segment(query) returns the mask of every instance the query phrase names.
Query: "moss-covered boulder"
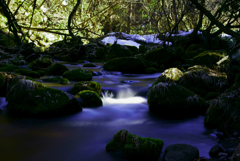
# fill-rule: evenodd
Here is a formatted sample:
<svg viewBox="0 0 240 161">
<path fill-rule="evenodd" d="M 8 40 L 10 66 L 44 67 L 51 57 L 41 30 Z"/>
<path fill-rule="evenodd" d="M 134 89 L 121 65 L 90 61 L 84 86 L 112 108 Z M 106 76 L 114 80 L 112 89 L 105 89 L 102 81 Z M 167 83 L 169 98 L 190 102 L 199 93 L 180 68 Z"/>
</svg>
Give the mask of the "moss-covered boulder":
<svg viewBox="0 0 240 161">
<path fill-rule="evenodd" d="M 45 72 L 47 76 L 48 75 L 52 75 L 59 76 L 63 74 L 64 72 L 69 71 L 67 67 L 66 66 L 62 64 L 61 64 L 58 63 L 54 64 L 47 68 Z"/>
<path fill-rule="evenodd" d="M 78 99 L 80 99 L 80 102 L 83 107 L 98 107 L 103 105 L 103 103 L 101 99 L 97 93 L 93 91 L 87 90 L 82 91 L 79 92 L 74 96 Z"/>
<path fill-rule="evenodd" d="M 133 58 L 126 57 L 122 58 L 117 58 L 107 61 L 103 66 L 104 70 L 113 71 L 119 71 L 125 73 L 132 73 L 136 74 L 141 73 L 145 73 L 145 70 L 149 67 L 146 61 L 142 59 L 138 58 Z"/>
<path fill-rule="evenodd" d="M 146 60 L 149 61 L 157 63 L 159 66 L 163 64 L 166 67 L 171 67 L 171 65 L 174 61 L 174 53 L 171 51 L 165 48 L 159 48 L 152 50 L 147 53 L 145 57 Z"/>
<path fill-rule="evenodd" d="M 95 92 L 99 95 L 100 95 L 102 88 L 101 90 L 101 85 L 98 83 L 94 81 L 82 81 L 77 83 L 76 83 L 71 90 L 71 92 L 70 93 L 74 95 L 81 91 L 86 90 L 94 91 Z"/>
<path fill-rule="evenodd" d="M 159 157 L 162 151 L 163 146 L 164 144 L 162 140 L 161 139 L 147 138 L 143 138 L 139 136 L 129 133 L 126 129 L 118 131 L 113 138 L 106 146 L 106 150 L 110 152 L 118 152 L 120 151 L 122 153 L 123 157 L 126 157 L 132 160 L 158 160 Z"/>
<path fill-rule="evenodd" d="M 61 78 L 60 83 L 61 84 L 69 84 L 70 83 L 68 79 L 66 78 Z"/>
<path fill-rule="evenodd" d="M 222 131 L 226 131 L 233 130 L 235 129 L 240 130 L 240 103 L 239 94 L 240 96 L 240 88 L 239 84 L 234 84 L 233 87 L 227 90 L 223 93 L 216 99 L 212 100 L 209 108 L 206 114 L 204 121 L 205 126 L 209 128 L 216 128 Z"/>
<path fill-rule="evenodd" d="M 179 79 L 178 83 L 193 92 L 201 96 L 202 97 L 206 97 L 206 95 L 210 92 L 218 92 L 222 93 L 228 86 L 227 82 L 226 75 L 225 73 L 221 73 L 211 69 L 210 68 L 197 65 L 189 68 L 188 67 L 188 71 Z"/>
<path fill-rule="evenodd" d="M 0 72 L 0 90 L 2 88 L 6 80 L 6 78 L 4 74 L 5 73 Z"/>
<path fill-rule="evenodd" d="M 77 68 L 79 69 L 72 69 L 71 71 L 67 71 L 63 73 L 62 77 L 65 78 L 69 79 L 67 80 L 78 81 L 90 81 L 92 78 L 92 72 L 88 70 L 81 69 Z"/>
<path fill-rule="evenodd" d="M 193 51 L 195 51 L 202 48 L 202 46 L 198 44 L 192 44 L 187 48 L 186 53 Z"/>
<path fill-rule="evenodd" d="M 183 62 L 188 58 L 186 54 L 185 55 L 185 51 L 183 47 L 179 46 L 177 46 L 174 51 L 174 56 L 177 61 L 182 62 Z"/>
<path fill-rule="evenodd" d="M 139 54 L 139 49 L 135 46 L 127 46 L 129 45 L 125 46 L 129 49 L 131 50 L 129 51 L 131 51 L 133 55 L 135 55 Z"/>
<path fill-rule="evenodd" d="M 53 116 L 69 114 L 74 112 L 81 111 L 82 109 L 76 98 L 72 95 L 66 93 L 60 90 L 47 87 L 46 87 L 41 83 L 35 82 L 30 80 L 20 79 L 11 89 L 8 93 L 5 99 L 9 102 L 8 103 L 7 107 L 10 113 L 18 115 L 33 116 L 45 117 L 46 116 Z"/>
<path fill-rule="evenodd" d="M 83 67 L 96 67 L 96 65 L 92 63 L 86 63 L 88 64 L 84 64 Z"/>
<path fill-rule="evenodd" d="M 152 87 L 149 91 L 148 96 L 148 100 L 147 100 L 150 112 L 163 117 L 172 118 L 170 119 L 178 118 L 193 117 L 197 115 L 205 113 L 206 109 L 206 105 L 204 99 L 203 99 L 194 93 L 190 91 L 184 87 L 173 82 L 174 83 L 162 83 L 160 82 Z"/>
<path fill-rule="evenodd" d="M 32 69 L 33 70 L 41 70 L 48 67 L 52 65 L 53 63 L 52 59 L 47 57 L 41 57 L 37 59 L 30 63 L 28 67 Z"/>
<path fill-rule="evenodd" d="M 34 78 L 40 78 L 40 74 L 38 72 L 25 69 L 17 69 L 15 72 L 20 74 Z"/>
<path fill-rule="evenodd" d="M 240 47 L 236 47 L 236 48 L 232 50 L 229 54 L 230 58 L 230 61 L 227 68 L 227 78 L 230 85 L 233 85 L 235 81 L 236 82 L 239 82 L 240 78 Z"/>
<path fill-rule="evenodd" d="M 224 57 L 221 52 L 215 51 L 206 51 L 204 52 L 203 52 L 193 58 L 193 63 L 196 65 L 201 65 L 206 66 L 210 68 L 215 69 L 217 66 L 217 62 L 223 58 Z"/>
<path fill-rule="evenodd" d="M 104 51 L 106 51 L 104 55 L 104 59 L 107 60 L 114 59 L 112 58 L 127 57 L 132 56 L 133 54 L 129 48 L 125 46 L 114 43 L 114 44 L 109 47 L 106 47 L 108 48 Z"/>
<path fill-rule="evenodd" d="M 167 82 L 177 82 L 183 75 L 182 71 L 177 68 L 170 68 L 166 70 L 156 79 L 156 81 L 151 85 L 153 86 L 159 83 L 160 82 L 166 83 Z"/>
<path fill-rule="evenodd" d="M 8 65 L 1 67 L 0 66 L 0 71 L 5 72 L 15 72 L 18 68 L 19 70 L 19 67 L 15 65 L 8 64 Z"/>
</svg>

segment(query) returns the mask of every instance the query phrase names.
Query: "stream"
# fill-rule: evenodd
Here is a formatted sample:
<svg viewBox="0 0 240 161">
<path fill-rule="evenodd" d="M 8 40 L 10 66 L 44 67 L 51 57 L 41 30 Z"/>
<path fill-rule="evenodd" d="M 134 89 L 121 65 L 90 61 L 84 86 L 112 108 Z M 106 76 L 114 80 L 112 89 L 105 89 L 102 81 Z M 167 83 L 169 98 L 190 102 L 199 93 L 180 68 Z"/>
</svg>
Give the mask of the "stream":
<svg viewBox="0 0 240 161">
<path fill-rule="evenodd" d="M 35 118 L 26 118 L 6 116 L 3 112 L 0 115 L 0 155 L 1 161 L 124 161 L 125 159 L 107 152 L 105 149 L 106 144 L 112 139 L 114 134 L 122 129 L 126 129 L 131 133 L 143 137 L 159 138 L 163 140 L 164 144 L 163 151 L 169 145 L 177 143 L 183 143 L 190 144 L 198 148 L 201 156 L 209 158 L 208 151 L 217 143 L 209 135 L 210 131 L 205 128 L 203 122 L 205 116 L 200 116 L 193 118 L 181 120 L 169 120 L 158 118 L 149 112 L 147 102 L 147 91 L 155 79 L 162 73 L 148 74 L 125 74 L 123 75 L 119 72 L 110 72 L 102 71 L 102 63 L 96 63 L 97 67 L 85 68 L 80 64 L 76 65 L 64 64 L 70 69 L 80 67 L 83 69 L 89 69 L 99 73 L 100 71 L 104 74 L 99 76 L 94 76 L 92 80 L 101 83 L 103 90 L 103 106 L 96 108 L 83 108 L 82 112 L 77 113 L 63 117 L 43 119 Z M 58 83 L 43 83 L 47 86 L 65 91 L 69 91 L 76 82 L 74 81 L 67 85 L 62 85 Z M 7 104 L 4 97 L 0 97 L 0 108 L 4 110 Z"/>
</svg>

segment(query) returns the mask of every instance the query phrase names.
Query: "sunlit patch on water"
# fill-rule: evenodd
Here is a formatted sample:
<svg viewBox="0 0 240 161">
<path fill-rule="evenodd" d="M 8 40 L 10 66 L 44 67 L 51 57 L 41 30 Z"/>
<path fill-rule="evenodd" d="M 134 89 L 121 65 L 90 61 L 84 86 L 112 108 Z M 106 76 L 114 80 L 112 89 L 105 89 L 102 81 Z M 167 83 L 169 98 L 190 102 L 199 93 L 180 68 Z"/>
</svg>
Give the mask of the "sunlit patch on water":
<svg viewBox="0 0 240 161">
<path fill-rule="evenodd" d="M 117 93 L 117 97 L 116 98 L 112 98 L 114 97 L 113 93 L 109 93 L 107 90 L 104 94 L 103 92 L 102 95 L 103 107 L 104 105 L 115 104 L 134 104 L 145 103 L 147 102 L 146 98 L 137 96 L 135 96 L 136 94 L 136 92 L 129 88 L 126 88 L 121 90 Z"/>
</svg>

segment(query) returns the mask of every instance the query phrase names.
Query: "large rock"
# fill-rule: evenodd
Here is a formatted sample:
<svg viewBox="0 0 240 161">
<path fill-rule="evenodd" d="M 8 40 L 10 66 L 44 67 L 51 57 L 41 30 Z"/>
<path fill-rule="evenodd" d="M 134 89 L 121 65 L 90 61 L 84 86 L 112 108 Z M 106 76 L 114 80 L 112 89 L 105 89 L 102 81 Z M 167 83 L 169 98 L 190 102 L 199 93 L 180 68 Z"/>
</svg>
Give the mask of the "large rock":
<svg viewBox="0 0 240 161">
<path fill-rule="evenodd" d="M 173 144 L 169 146 L 165 149 L 163 156 L 163 161 L 192 161 L 196 158 L 199 158 L 199 150 L 194 146 L 187 144 Z"/>
<path fill-rule="evenodd" d="M 206 97 L 208 93 L 213 92 L 221 93 L 222 92 L 228 87 L 227 81 L 225 73 L 221 73 L 206 67 L 202 67 L 202 66 L 197 65 L 189 68 L 188 67 L 188 71 L 179 79 L 178 83 L 191 91 L 192 91 L 200 96 L 205 98 Z"/>
<path fill-rule="evenodd" d="M 157 48 L 159 49 L 155 49 L 148 52 L 145 57 L 146 60 L 149 61 L 157 63 L 159 66 L 162 65 L 164 65 L 166 67 L 171 67 L 171 64 L 176 60 L 173 60 L 174 56 L 174 53 L 171 51 L 164 48 Z"/>
<path fill-rule="evenodd" d="M 53 63 L 52 59 L 47 57 L 41 57 L 37 59 L 30 63 L 28 67 L 32 69 L 33 70 L 40 70 L 48 67 L 52 65 Z"/>
<path fill-rule="evenodd" d="M 203 52 L 199 54 L 193 58 L 193 63 L 196 65 L 201 65 L 206 66 L 212 69 L 216 69 L 217 65 L 217 62 L 223 58 L 222 52 L 214 51 L 206 51 L 204 52 Z"/>
<path fill-rule="evenodd" d="M 16 72 L 21 74 L 27 76 L 34 78 L 40 78 L 40 74 L 38 72 L 25 69 L 17 69 Z"/>
<path fill-rule="evenodd" d="M 20 79 L 11 89 L 8 93 L 5 99 L 9 102 L 8 103 L 7 107 L 11 113 L 18 115 L 35 116 L 43 117 L 48 116 L 52 116 L 63 115 L 79 111 L 83 110 L 82 109 L 76 98 L 72 95 L 66 93 L 60 90 L 47 87 L 46 87 L 41 83 L 35 82 L 30 80 Z"/>
<path fill-rule="evenodd" d="M 77 68 L 79 69 L 72 69 L 71 71 L 67 71 L 63 73 L 62 77 L 65 78 L 69 79 L 67 80 L 78 81 L 90 81 L 92 78 L 92 72 L 88 70 L 81 69 Z"/>
<path fill-rule="evenodd" d="M 230 85 L 231 85 L 235 82 L 239 82 L 240 78 L 239 75 L 240 77 L 240 67 L 239 69 L 240 63 L 240 46 L 234 49 L 229 53 L 230 59 L 230 61 L 227 68 L 227 78 Z"/>
<path fill-rule="evenodd" d="M 79 99 L 80 102 L 83 107 L 98 107 L 103 105 L 103 103 L 101 99 L 97 93 L 93 91 L 87 90 L 82 91 L 78 92 L 75 96 L 78 100 Z"/>
<path fill-rule="evenodd" d="M 107 61 L 103 66 L 104 70 L 113 71 L 119 71 L 125 73 L 132 73 L 136 74 L 141 73 L 146 73 L 146 69 L 149 67 L 146 61 L 142 59 L 138 58 L 131 58 L 126 57 L 122 58 L 117 58 Z"/>
<path fill-rule="evenodd" d="M 90 90 L 96 92 L 99 96 L 100 94 L 102 89 L 100 84 L 98 82 L 92 81 L 83 81 L 76 83 L 71 90 L 71 92 L 70 93 L 74 95 L 81 91 L 86 90 Z"/>
<path fill-rule="evenodd" d="M 156 81 L 151 85 L 153 86 L 159 83 L 160 82 L 166 83 L 167 82 L 177 82 L 183 75 L 182 71 L 177 68 L 170 68 L 166 70 L 156 79 Z"/>
<path fill-rule="evenodd" d="M 46 75 L 50 75 L 61 76 L 64 72 L 69 71 L 67 67 L 66 66 L 62 64 L 61 64 L 58 63 L 54 64 L 47 68 L 46 73 L 45 71 Z"/>
<path fill-rule="evenodd" d="M 175 83 L 162 83 L 160 82 L 152 87 L 149 91 L 148 96 L 148 100 L 147 100 L 149 108 L 150 111 L 155 114 L 163 117 L 172 118 L 179 118 L 192 117 L 201 114 L 205 113 L 206 109 L 205 100 L 200 97 L 194 93 L 190 91 L 184 87 Z"/>
<path fill-rule="evenodd" d="M 107 46 L 107 50 L 105 50 L 104 57 L 105 60 L 109 60 L 115 58 L 124 57 L 128 57 L 133 55 L 130 49 L 126 46 L 121 45 L 114 43 L 114 44 L 108 47 Z"/>
<path fill-rule="evenodd" d="M 216 99 L 212 101 L 208 110 L 205 117 L 204 122 L 205 125 L 210 128 L 217 128 L 220 130 L 225 131 L 229 130 L 236 129 L 240 130 L 240 103 L 239 94 L 240 96 L 240 86 L 236 84 L 229 89 L 227 90 L 223 93 Z"/>
<path fill-rule="evenodd" d="M 157 160 L 159 157 L 162 150 L 163 145 L 163 141 L 161 139 L 145 138 L 129 133 L 127 130 L 120 130 L 115 134 L 113 138 L 106 146 L 106 150 L 108 151 L 112 151 L 116 152 L 121 151 L 122 155 L 125 157 L 135 160 Z"/>
</svg>

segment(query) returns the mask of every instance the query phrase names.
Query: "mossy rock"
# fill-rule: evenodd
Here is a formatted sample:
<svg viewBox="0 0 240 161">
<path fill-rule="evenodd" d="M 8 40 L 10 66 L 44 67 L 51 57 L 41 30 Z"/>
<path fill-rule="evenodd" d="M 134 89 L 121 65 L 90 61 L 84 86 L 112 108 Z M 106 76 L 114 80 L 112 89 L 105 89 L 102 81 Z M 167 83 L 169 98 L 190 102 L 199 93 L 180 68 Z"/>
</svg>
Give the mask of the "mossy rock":
<svg viewBox="0 0 240 161">
<path fill-rule="evenodd" d="M 64 72 L 69 71 L 67 67 L 66 66 L 62 64 L 57 63 L 55 64 L 54 64 L 47 68 L 45 72 L 47 74 L 45 75 L 50 75 L 59 76 L 63 74 Z"/>
<path fill-rule="evenodd" d="M 81 91 L 86 90 L 90 90 L 95 92 L 99 95 L 101 94 L 101 90 L 102 90 L 101 86 L 98 82 L 92 81 L 82 81 L 77 83 L 76 83 L 71 90 L 71 92 L 70 93 L 74 95 Z"/>
<path fill-rule="evenodd" d="M 96 67 L 96 65 L 92 63 L 86 63 L 88 64 L 84 64 L 83 67 Z"/>
<path fill-rule="evenodd" d="M 40 74 L 37 72 L 25 69 L 18 69 L 14 72 L 19 73 L 20 73 L 20 74 L 34 78 L 40 78 Z"/>
<path fill-rule="evenodd" d="M 129 133 L 126 129 L 118 131 L 113 138 L 106 146 L 106 150 L 110 152 L 118 152 L 120 151 L 123 156 L 132 160 L 158 160 L 159 157 L 162 151 L 163 146 L 164 144 L 162 140 L 160 139 L 148 138 L 150 137 L 145 138 Z"/>
<path fill-rule="evenodd" d="M 173 82 L 171 83 L 162 83 L 160 82 L 152 87 L 149 91 L 148 96 L 148 100 L 147 100 L 150 112 L 159 116 L 174 119 L 178 118 L 193 117 L 200 114 L 204 114 L 205 113 L 207 108 L 205 102 L 205 100 L 194 93 L 190 91 L 184 87 Z"/>
<path fill-rule="evenodd" d="M 204 121 L 205 126 L 209 128 L 216 128 L 220 130 L 221 131 L 240 130 L 240 104 L 239 93 L 240 95 L 240 90 L 239 86 L 236 88 L 230 89 L 221 94 L 217 99 L 211 101 L 210 107 L 209 108 L 206 114 Z"/>
<path fill-rule="evenodd" d="M 193 63 L 196 65 L 201 65 L 205 66 L 204 65 L 210 68 L 215 69 L 217 66 L 217 62 L 223 58 L 223 55 L 222 57 L 221 52 L 213 51 L 206 51 L 202 53 L 201 53 L 193 58 Z"/>
<path fill-rule="evenodd" d="M 202 45 L 196 44 L 192 44 L 187 48 L 186 53 L 193 51 L 195 51 L 204 47 L 200 46 Z"/>
<path fill-rule="evenodd" d="M 72 95 L 66 93 L 60 90 L 47 87 L 45 87 L 42 83 L 36 82 L 29 80 L 21 79 L 14 85 L 8 93 L 5 99 L 9 102 L 8 103 L 7 107 L 10 113 L 23 116 L 22 115 L 34 117 L 34 116 L 45 117 L 53 116 L 64 115 L 72 113 L 79 111 L 83 110 L 82 109 L 76 98 Z"/>
<path fill-rule="evenodd" d="M 174 60 L 174 56 L 173 52 L 164 48 L 158 48 L 153 50 L 152 50 L 147 53 L 145 57 L 146 60 L 149 61 L 157 63 L 158 65 L 162 65 L 162 64 L 166 67 L 171 67 L 171 64 Z"/>
<path fill-rule="evenodd" d="M 77 63 L 85 63 L 85 60 L 78 60 Z"/>
<path fill-rule="evenodd" d="M 186 54 L 185 55 L 185 51 L 183 47 L 179 46 L 177 46 L 174 51 L 174 55 L 175 59 L 179 61 L 179 62 L 183 62 L 188 58 Z"/>
<path fill-rule="evenodd" d="M 18 69 L 20 68 L 18 66 L 9 64 L 10 65 L 5 66 L 0 68 L 0 71 L 5 72 L 14 72 Z"/>
<path fill-rule="evenodd" d="M 61 84 L 69 84 L 70 83 L 68 79 L 66 78 L 61 78 L 60 83 Z"/>
<path fill-rule="evenodd" d="M 96 51 L 95 56 L 96 54 L 96 59 L 103 59 L 105 52 L 106 54 L 106 49 L 103 47 L 99 47 Z"/>
<path fill-rule="evenodd" d="M 82 106 L 85 107 L 98 107 L 103 105 L 103 103 L 101 99 L 97 93 L 93 91 L 87 90 L 83 90 L 85 91 L 81 91 L 76 94 L 75 96 L 78 100 L 80 97 L 81 101 L 80 101 Z"/>
<path fill-rule="evenodd" d="M 88 70 L 81 69 L 77 68 L 79 69 L 72 69 L 71 71 L 67 71 L 63 73 L 62 77 L 65 78 L 69 79 L 67 80 L 78 81 L 90 81 L 92 78 L 92 72 Z"/>
<path fill-rule="evenodd" d="M 48 67 L 52 65 L 53 63 L 52 59 L 47 57 L 41 57 L 37 59 L 30 63 L 28 67 L 32 69 L 33 70 L 41 70 Z"/>
<path fill-rule="evenodd" d="M 206 49 L 200 48 L 194 51 L 192 51 L 186 52 L 186 54 L 187 58 L 192 59 L 197 56 L 201 53 L 202 53 L 207 50 L 204 50 Z"/>
<path fill-rule="evenodd" d="M 167 82 L 177 82 L 183 75 L 182 71 L 177 68 L 170 68 L 166 70 L 156 79 L 156 80 L 152 85 L 152 87 L 160 82 L 166 83 Z"/>
<path fill-rule="evenodd" d="M 6 78 L 4 74 L 5 73 L 0 73 L 0 90 L 2 88 L 6 80 Z"/>
<path fill-rule="evenodd" d="M 46 73 L 42 70 L 38 70 L 35 72 L 38 72 L 40 76 L 44 76 L 45 74 Z"/>
<path fill-rule="evenodd" d="M 188 71 L 179 79 L 178 83 L 193 92 L 204 98 L 210 92 L 217 92 L 222 93 L 228 86 L 226 75 L 225 73 L 221 73 L 211 69 L 210 68 L 197 65 L 189 68 L 188 67 Z"/>
<path fill-rule="evenodd" d="M 129 51 L 131 51 L 133 55 L 135 55 L 139 54 L 139 49 L 135 46 L 127 46 L 129 45 L 125 46 L 129 49 L 131 50 Z"/>
<path fill-rule="evenodd" d="M 63 78 L 60 76 L 56 76 L 58 77 L 50 77 L 42 79 L 43 82 L 61 82 L 59 81 Z"/>
<path fill-rule="evenodd" d="M 145 71 L 146 74 L 152 74 L 157 72 L 157 69 L 153 67 L 148 67 L 150 68 L 146 68 Z"/>
<path fill-rule="evenodd" d="M 139 53 L 144 53 L 148 51 L 149 49 L 150 51 L 150 47 L 145 45 L 140 45 L 139 48 Z"/>
<path fill-rule="evenodd" d="M 106 54 L 105 52 L 104 58 L 105 60 L 109 60 L 114 58 L 125 57 L 129 57 L 133 55 L 133 54 L 130 49 L 129 49 L 125 46 L 123 46 L 118 44 L 114 44 L 112 45 L 106 49 Z"/>
<path fill-rule="evenodd" d="M 122 58 L 117 58 L 107 61 L 103 66 L 104 70 L 113 71 L 119 71 L 125 73 L 134 73 L 136 74 L 141 73 L 145 73 L 145 70 L 149 67 L 147 62 L 145 60 L 138 58 L 133 58 L 126 57 Z"/>
<path fill-rule="evenodd" d="M 227 78 L 230 85 L 232 85 L 237 82 L 239 82 L 240 78 L 239 76 L 240 74 L 240 47 L 236 47 L 238 48 L 234 48 L 229 54 L 230 58 L 230 61 L 227 68 Z"/>
</svg>

